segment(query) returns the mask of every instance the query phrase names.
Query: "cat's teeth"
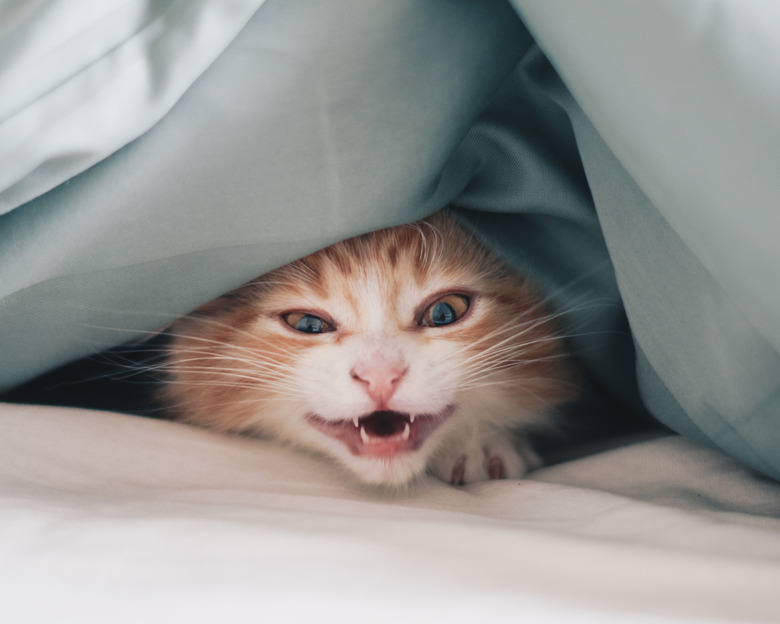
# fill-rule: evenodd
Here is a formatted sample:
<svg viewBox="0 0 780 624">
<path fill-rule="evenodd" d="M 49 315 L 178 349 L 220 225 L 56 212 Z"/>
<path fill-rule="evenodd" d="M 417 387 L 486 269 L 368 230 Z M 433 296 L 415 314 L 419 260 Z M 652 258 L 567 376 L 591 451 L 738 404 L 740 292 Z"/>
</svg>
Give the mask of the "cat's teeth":
<svg viewBox="0 0 780 624">
<path fill-rule="evenodd" d="M 415 415 L 411 413 L 409 417 L 410 423 L 414 423 L 415 419 Z"/>
<path fill-rule="evenodd" d="M 365 427 L 360 427 L 360 435 L 362 440 L 364 444 L 368 444 L 369 442 L 369 437 L 365 429 Z"/>
<path fill-rule="evenodd" d="M 405 441 L 409 440 L 410 434 L 410 423 L 406 422 L 404 428 L 402 435 L 402 439 Z"/>
<path fill-rule="evenodd" d="M 359 419 L 356 415 L 353 420 L 354 425 L 357 429 L 359 426 Z"/>
</svg>

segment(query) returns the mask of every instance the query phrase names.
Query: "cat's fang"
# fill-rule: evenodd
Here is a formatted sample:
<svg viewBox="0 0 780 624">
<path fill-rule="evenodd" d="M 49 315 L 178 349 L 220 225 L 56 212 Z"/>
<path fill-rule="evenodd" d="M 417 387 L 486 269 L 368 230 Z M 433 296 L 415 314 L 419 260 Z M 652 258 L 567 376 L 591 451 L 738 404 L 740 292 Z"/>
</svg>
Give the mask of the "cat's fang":
<svg viewBox="0 0 780 624">
<path fill-rule="evenodd" d="M 359 423 L 359 417 L 355 416 L 353 419 L 353 421 L 355 428 L 358 428 L 360 426 Z"/>
<path fill-rule="evenodd" d="M 425 442 L 435 429 L 451 416 L 457 408 L 452 403 L 439 412 L 429 413 L 418 413 L 416 418 L 409 413 L 386 411 L 379 411 L 359 416 L 356 427 L 354 417 L 342 420 L 324 418 L 313 413 L 307 415 L 306 420 L 324 435 L 342 442 L 352 455 L 374 458 L 392 459 L 403 454 L 417 451 Z"/>
</svg>

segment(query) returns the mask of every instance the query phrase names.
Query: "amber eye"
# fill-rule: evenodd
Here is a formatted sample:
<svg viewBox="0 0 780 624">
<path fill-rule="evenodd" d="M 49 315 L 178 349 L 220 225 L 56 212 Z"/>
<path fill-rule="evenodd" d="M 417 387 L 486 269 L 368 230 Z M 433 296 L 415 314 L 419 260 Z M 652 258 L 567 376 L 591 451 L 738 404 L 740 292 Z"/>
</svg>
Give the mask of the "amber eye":
<svg viewBox="0 0 780 624">
<path fill-rule="evenodd" d="M 467 296 L 455 294 L 450 294 L 439 298 L 426 308 L 419 322 L 420 326 L 433 327 L 447 325 L 451 324 L 460 319 L 468 310 L 470 301 Z"/>
<path fill-rule="evenodd" d="M 299 312 L 290 312 L 282 315 L 282 319 L 291 327 L 299 332 L 311 334 L 319 334 L 333 331 L 333 327 L 330 323 L 315 315 Z"/>
</svg>

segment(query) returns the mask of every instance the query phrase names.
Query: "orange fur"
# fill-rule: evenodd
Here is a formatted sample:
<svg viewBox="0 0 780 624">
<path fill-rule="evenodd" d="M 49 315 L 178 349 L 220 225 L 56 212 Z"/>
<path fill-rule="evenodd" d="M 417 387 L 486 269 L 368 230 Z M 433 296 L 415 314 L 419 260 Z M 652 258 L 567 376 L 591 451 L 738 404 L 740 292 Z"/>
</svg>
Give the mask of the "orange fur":
<svg viewBox="0 0 780 624">
<path fill-rule="evenodd" d="M 553 322 L 532 286 L 509 270 L 444 211 L 417 223 L 372 232 L 331 246 L 271 272 L 193 312 L 173 325 L 168 367 L 171 374 L 161 397 L 179 419 L 223 431 L 260 433 L 337 458 L 366 482 L 396 485 L 410 481 L 428 467 L 444 479 L 462 482 L 460 447 L 468 458 L 483 451 L 491 456 L 470 459 L 469 479 L 493 476 L 475 465 L 498 457 L 504 464 L 520 467 L 505 470 L 500 476 L 519 476 L 524 469 L 501 440 L 517 429 L 540 421 L 551 408 L 574 397 L 576 390 L 575 376 Z M 454 412 L 418 449 L 392 455 L 366 458 L 310 426 L 312 414 L 328 425 L 344 426 L 344 436 L 352 435 L 342 423 L 364 421 L 367 414 L 427 414 L 444 412 L 455 404 Z M 436 294 L 456 293 L 470 297 L 470 309 L 457 322 L 436 328 L 419 326 L 420 309 Z M 333 324 L 336 331 L 314 335 L 302 333 L 285 324 L 283 315 L 292 312 L 311 314 Z M 378 371 L 378 380 L 393 386 L 387 405 L 374 395 L 366 396 L 368 384 L 354 372 L 361 366 Z M 392 366 L 398 367 L 399 379 L 387 377 Z"/>
</svg>

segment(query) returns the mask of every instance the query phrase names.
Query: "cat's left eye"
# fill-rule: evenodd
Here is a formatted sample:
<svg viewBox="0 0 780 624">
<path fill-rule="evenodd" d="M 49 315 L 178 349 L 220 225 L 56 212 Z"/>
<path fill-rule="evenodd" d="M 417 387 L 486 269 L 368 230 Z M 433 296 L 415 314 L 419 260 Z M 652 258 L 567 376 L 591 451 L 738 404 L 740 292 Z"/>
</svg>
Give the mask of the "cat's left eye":
<svg viewBox="0 0 780 624">
<path fill-rule="evenodd" d="M 442 297 L 433 302 L 425 309 L 419 322 L 420 326 L 431 327 L 437 327 L 451 324 L 462 318 L 468 309 L 470 302 L 469 298 L 463 295 L 455 294 L 450 294 Z"/>
<path fill-rule="evenodd" d="M 286 324 L 299 332 L 311 334 L 318 334 L 333 331 L 333 325 L 318 316 L 310 314 L 298 312 L 290 312 L 292 313 L 283 314 L 282 317 Z"/>
</svg>

